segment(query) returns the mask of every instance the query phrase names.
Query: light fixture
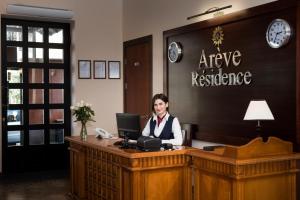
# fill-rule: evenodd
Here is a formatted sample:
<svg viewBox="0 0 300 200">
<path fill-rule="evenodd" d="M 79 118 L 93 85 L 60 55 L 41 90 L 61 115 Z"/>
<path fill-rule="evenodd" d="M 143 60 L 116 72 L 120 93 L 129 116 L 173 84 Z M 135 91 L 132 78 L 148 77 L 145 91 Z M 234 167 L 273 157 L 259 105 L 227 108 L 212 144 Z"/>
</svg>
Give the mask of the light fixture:
<svg viewBox="0 0 300 200">
<path fill-rule="evenodd" d="M 209 9 L 202 13 L 188 17 L 187 16 L 187 20 L 188 20 L 204 15 L 211 13 L 220 11 L 225 9 L 230 8 L 233 6 L 231 5 L 227 5 L 229 6 L 220 7 L 222 8 L 217 7 L 213 7 Z"/>
<path fill-rule="evenodd" d="M 261 125 L 260 121 L 263 120 L 274 120 L 274 117 L 266 101 L 267 100 L 251 100 L 249 104 L 246 112 L 244 118 L 244 120 L 257 120 L 257 124 L 256 128 L 259 134 L 260 134 L 261 129 Z"/>
<path fill-rule="evenodd" d="M 73 18 L 74 14 L 74 12 L 70 10 L 53 8 L 41 7 L 32 6 L 24 5 L 12 4 L 8 4 L 6 9 L 7 13 L 8 14 L 32 16 L 45 17 L 52 18 L 56 18 L 69 19 Z"/>
</svg>

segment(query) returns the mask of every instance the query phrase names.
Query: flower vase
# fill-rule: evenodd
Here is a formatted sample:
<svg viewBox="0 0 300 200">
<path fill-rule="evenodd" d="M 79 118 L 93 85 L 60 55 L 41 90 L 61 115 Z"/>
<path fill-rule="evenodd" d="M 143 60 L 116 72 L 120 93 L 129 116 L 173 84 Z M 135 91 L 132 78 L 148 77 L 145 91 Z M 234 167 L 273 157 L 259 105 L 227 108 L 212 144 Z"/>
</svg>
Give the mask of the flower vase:
<svg viewBox="0 0 300 200">
<path fill-rule="evenodd" d="M 82 140 L 86 140 L 87 138 L 87 134 L 86 123 L 81 122 L 82 127 L 81 125 L 81 127 L 80 136 Z"/>
</svg>

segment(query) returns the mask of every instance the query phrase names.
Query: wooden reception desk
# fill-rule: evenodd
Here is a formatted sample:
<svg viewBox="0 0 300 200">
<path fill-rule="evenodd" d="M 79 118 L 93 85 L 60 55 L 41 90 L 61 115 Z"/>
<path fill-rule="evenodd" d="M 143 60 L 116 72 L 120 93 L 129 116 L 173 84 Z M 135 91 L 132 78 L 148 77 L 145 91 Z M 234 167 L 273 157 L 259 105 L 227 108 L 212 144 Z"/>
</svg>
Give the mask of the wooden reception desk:
<svg viewBox="0 0 300 200">
<path fill-rule="evenodd" d="M 135 200 L 163 200 L 167 199 L 178 200 L 255 200 L 259 199 L 286 200 L 296 200 L 296 174 L 297 170 L 296 161 L 300 158 L 300 154 L 292 153 L 292 144 L 275 138 L 271 137 L 267 143 L 263 143 L 261 138 L 257 138 L 246 145 L 240 147 L 228 146 L 217 148 L 210 152 L 188 147 L 182 147 L 178 150 L 155 152 L 142 152 L 130 149 L 120 149 L 112 144 L 117 140 L 99 140 L 90 135 L 87 140 L 83 141 L 78 137 L 69 137 L 65 138 L 70 142 L 71 176 L 71 195 L 72 199 Z"/>
<path fill-rule="evenodd" d="M 196 149 L 182 146 L 180 150 L 155 152 L 143 152 L 131 149 L 120 149 L 112 144 L 117 140 L 111 140 L 105 139 L 99 140 L 92 136 L 88 136 L 87 141 L 81 141 L 79 137 L 68 137 L 66 138 L 70 143 L 71 174 L 72 196 L 75 199 L 84 199 L 139 200 L 145 199 L 162 200 L 170 199 L 175 200 L 188 200 L 192 199 L 191 181 L 191 158 L 187 153 Z"/>
</svg>

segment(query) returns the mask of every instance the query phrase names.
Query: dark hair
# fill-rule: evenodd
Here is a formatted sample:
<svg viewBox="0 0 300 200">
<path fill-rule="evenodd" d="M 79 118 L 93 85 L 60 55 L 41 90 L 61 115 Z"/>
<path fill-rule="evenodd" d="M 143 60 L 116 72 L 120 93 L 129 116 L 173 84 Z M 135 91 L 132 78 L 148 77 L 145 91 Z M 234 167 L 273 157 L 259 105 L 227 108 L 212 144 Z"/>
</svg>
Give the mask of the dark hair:
<svg viewBox="0 0 300 200">
<path fill-rule="evenodd" d="M 159 94 L 155 94 L 152 99 L 152 111 L 154 112 L 155 111 L 154 108 L 155 101 L 158 99 L 162 100 L 164 103 L 168 103 L 168 97 L 165 95 L 161 93 Z M 168 112 L 168 108 L 167 106 L 167 110 Z"/>
</svg>

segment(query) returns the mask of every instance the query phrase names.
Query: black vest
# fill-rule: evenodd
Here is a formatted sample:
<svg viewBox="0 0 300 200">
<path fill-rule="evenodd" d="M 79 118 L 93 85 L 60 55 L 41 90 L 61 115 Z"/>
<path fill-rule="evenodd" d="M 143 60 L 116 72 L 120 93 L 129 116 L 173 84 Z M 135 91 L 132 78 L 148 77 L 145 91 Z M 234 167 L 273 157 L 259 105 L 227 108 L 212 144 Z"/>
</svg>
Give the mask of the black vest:
<svg viewBox="0 0 300 200">
<path fill-rule="evenodd" d="M 174 135 L 172 131 L 172 125 L 174 117 L 170 115 L 167 121 L 166 122 L 164 127 L 159 137 L 157 137 L 163 140 L 165 140 L 174 139 Z M 154 132 L 156 124 L 156 120 L 153 120 L 153 116 L 150 121 L 150 136 L 154 136 L 153 137 L 157 138 L 154 134 Z"/>
</svg>

